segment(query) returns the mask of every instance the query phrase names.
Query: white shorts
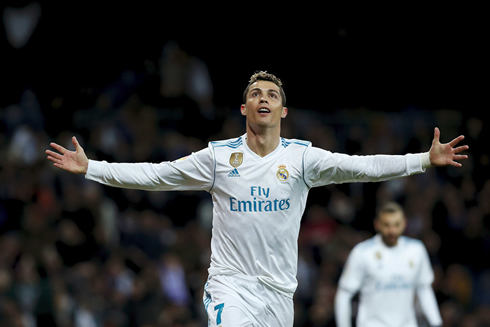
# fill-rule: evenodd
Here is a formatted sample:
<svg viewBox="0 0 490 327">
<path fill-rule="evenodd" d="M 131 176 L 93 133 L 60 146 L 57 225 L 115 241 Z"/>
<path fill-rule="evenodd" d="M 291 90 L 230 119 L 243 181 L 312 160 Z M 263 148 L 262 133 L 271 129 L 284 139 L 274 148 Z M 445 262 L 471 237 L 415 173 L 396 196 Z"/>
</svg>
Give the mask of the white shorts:
<svg viewBox="0 0 490 327">
<path fill-rule="evenodd" d="M 292 327 L 294 320 L 294 312 L 293 299 L 286 296 L 255 280 L 251 281 L 240 277 L 219 275 L 221 276 L 213 276 L 209 278 L 204 288 L 203 302 L 208 316 L 208 326 L 213 327 L 243 327 L 247 326 L 282 327 Z"/>
</svg>

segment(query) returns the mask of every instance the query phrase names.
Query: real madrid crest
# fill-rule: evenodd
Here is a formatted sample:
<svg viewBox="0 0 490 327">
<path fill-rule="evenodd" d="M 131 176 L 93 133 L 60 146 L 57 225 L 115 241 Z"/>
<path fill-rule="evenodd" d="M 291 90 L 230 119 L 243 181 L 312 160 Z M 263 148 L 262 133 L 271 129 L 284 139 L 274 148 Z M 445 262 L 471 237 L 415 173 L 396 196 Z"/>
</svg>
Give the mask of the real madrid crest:
<svg viewBox="0 0 490 327">
<path fill-rule="evenodd" d="M 289 173 L 287 169 L 286 171 L 286 166 L 284 165 L 279 165 L 278 168 L 279 168 L 276 174 L 276 177 L 281 181 L 286 181 L 289 177 Z"/>
<path fill-rule="evenodd" d="M 379 260 L 381 260 L 381 254 L 379 251 L 375 253 L 376 258 Z"/>
<path fill-rule="evenodd" d="M 231 165 L 235 168 L 239 167 L 243 162 L 243 153 L 239 152 L 235 153 L 232 153 L 229 161 Z"/>
</svg>

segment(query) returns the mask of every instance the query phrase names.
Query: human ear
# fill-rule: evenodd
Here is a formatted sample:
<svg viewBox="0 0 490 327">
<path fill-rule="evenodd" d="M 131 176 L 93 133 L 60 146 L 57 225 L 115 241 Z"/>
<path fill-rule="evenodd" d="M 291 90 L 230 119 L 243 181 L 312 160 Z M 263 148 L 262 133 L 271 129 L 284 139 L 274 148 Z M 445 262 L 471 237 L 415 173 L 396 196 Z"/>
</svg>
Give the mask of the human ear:
<svg viewBox="0 0 490 327">
<path fill-rule="evenodd" d="M 283 107 L 282 111 L 281 118 L 285 118 L 287 116 L 288 110 L 286 107 Z"/>
<path fill-rule="evenodd" d="M 246 107 L 243 103 L 240 108 L 241 114 L 245 116 L 246 116 Z"/>
</svg>

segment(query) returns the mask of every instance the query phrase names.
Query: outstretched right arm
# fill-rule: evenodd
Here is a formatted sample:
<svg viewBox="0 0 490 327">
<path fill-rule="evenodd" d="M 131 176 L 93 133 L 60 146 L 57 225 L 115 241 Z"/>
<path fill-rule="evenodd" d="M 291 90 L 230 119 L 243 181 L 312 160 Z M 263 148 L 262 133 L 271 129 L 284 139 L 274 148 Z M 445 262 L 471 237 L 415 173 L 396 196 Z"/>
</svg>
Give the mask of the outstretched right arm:
<svg viewBox="0 0 490 327">
<path fill-rule="evenodd" d="M 189 156 L 172 162 L 150 163 L 109 163 L 105 161 L 88 160 L 82 148 L 74 137 L 72 141 L 77 151 L 70 151 L 55 143 L 50 145 L 61 153 L 46 150 L 49 160 L 53 162 L 55 167 L 74 173 L 85 174 L 85 178 L 98 182 L 102 184 L 115 187 L 145 190 L 210 190 L 214 180 L 214 158 L 208 147 Z"/>
</svg>

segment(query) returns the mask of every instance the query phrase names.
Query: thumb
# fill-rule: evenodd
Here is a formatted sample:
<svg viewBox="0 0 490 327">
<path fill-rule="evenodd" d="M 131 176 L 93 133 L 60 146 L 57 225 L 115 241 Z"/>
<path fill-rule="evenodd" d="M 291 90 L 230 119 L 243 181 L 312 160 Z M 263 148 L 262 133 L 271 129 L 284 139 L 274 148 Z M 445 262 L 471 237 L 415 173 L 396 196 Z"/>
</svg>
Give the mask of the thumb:
<svg viewBox="0 0 490 327">
<path fill-rule="evenodd" d="M 433 143 L 440 143 L 440 131 L 438 127 L 435 127 L 434 132 L 434 138 Z"/>
<path fill-rule="evenodd" d="M 78 141 L 74 135 L 72 138 L 72 142 L 75 147 L 76 151 L 78 151 L 82 148 L 81 147 Z"/>
</svg>

